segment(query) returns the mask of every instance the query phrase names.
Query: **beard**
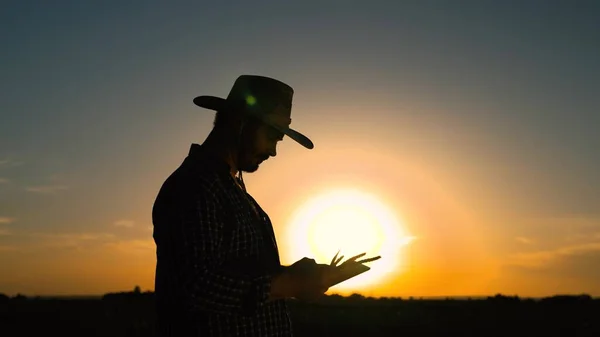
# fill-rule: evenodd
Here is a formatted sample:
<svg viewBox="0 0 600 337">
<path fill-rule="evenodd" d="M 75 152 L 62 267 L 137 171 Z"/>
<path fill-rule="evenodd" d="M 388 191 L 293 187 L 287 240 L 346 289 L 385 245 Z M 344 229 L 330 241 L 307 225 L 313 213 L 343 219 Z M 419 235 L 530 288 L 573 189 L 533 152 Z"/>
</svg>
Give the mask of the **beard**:
<svg viewBox="0 0 600 337">
<path fill-rule="evenodd" d="M 271 156 L 263 153 L 256 147 L 255 139 L 257 130 L 255 125 L 252 125 L 245 129 L 241 136 L 241 147 L 238 153 L 238 169 L 243 172 L 252 173 L 257 171 L 261 163 L 266 160 Z"/>
<path fill-rule="evenodd" d="M 252 173 L 257 171 L 261 163 L 269 158 L 271 156 L 264 154 L 260 154 L 252 145 L 251 147 L 249 141 L 247 146 L 243 146 L 238 156 L 238 169 L 243 172 Z"/>
<path fill-rule="evenodd" d="M 241 165 L 240 170 L 243 172 L 248 173 L 252 173 L 257 171 L 259 167 L 259 165 L 257 164 L 250 164 L 242 166 Z"/>
<path fill-rule="evenodd" d="M 253 162 L 241 162 L 238 169 L 243 172 L 248 173 L 252 173 L 257 171 L 259 167 L 259 166 L 258 162 L 251 163 Z"/>
<path fill-rule="evenodd" d="M 252 173 L 257 171 L 261 163 L 270 157 L 266 155 L 253 155 L 251 156 L 245 156 L 244 160 L 241 160 L 239 164 L 239 169 L 243 172 Z"/>
</svg>

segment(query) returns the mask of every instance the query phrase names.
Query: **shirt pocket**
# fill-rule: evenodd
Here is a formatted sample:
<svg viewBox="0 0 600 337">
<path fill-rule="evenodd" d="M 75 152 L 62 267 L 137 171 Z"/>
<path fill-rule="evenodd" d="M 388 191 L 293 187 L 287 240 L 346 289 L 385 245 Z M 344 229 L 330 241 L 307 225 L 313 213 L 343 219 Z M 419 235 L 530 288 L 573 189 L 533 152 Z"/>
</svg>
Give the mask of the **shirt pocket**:
<svg viewBox="0 0 600 337">
<path fill-rule="evenodd" d="M 226 247 L 226 255 L 228 259 L 241 259 L 253 256 L 260 259 L 264 251 L 265 240 L 259 222 L 261 219 L 259 218 L 246 200 L 239 198 L 232 198 L 229 209 L 231 210 L 227 215 L 226 227 L 224 231 L 223 243 Z"/>
</svg>

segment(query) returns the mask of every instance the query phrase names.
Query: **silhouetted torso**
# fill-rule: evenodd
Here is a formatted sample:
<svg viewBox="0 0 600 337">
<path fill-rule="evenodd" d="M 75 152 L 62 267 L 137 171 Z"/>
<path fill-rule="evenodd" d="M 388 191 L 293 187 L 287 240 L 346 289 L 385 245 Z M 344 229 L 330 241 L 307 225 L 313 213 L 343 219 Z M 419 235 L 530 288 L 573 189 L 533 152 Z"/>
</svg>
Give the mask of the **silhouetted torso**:
<svg viewBox="0 0 600 337">
<path fill-rule="evenodd" d="M 189 154 L 182 164 L 164 183 L 156 199 L 153 210 L 154 238 L 157 248 L 157 262 L 155 284 L 159 335 L 164 336 L 291 336 L 291 325 L 287 303 L 283 300 L 265 302 L 269 292 L 268 281 L 271 274 L 281 268 L 276 241 L 269 217 L 252 198 L 237 185 L 226 163 L 208 154 L 201 145 L 192 144 Z"/>
</svg>

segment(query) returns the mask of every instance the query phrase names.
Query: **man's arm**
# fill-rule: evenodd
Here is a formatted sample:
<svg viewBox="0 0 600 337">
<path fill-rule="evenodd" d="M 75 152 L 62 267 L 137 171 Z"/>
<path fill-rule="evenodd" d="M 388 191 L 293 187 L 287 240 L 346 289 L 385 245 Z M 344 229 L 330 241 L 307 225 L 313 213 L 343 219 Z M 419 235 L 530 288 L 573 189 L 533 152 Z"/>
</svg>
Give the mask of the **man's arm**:
<svg viewBox="0 0 600 337">
<path fill-rule="evenodd" d="M 272 301 L 276 300 L 281 299 L 293 298 L 293 283 L 290 276 L 285 272 L 290 266 L 281 266 L 279 272 L 273 275 L 271 279 L 271 285 L 269 289 L 269 293 L 267 301 Z"/>
<path fill-rule="evenodd" d="M 222 259 L 224 247 L 229 239 L 224 237 L 225 222 L 224 217 L 225 211 L 215 195 L 209 189 L 196 197 L 196 202 L 184 208 L 180 220 L 179 233 L 175 234 L 179 239 L 175 247 L 181 263 L 182 279 L 182 289 L 190 307 L 222 314 L 250 314 L 269 300 L 273 298 L 272 293 L 279 293 L 279 287 L 272 288 L 272 280 L 275 275 L 270 274 L 248 275 L 223 267 Z M 283 294 L 277 294 L 278 299 Z"/>
</svg>

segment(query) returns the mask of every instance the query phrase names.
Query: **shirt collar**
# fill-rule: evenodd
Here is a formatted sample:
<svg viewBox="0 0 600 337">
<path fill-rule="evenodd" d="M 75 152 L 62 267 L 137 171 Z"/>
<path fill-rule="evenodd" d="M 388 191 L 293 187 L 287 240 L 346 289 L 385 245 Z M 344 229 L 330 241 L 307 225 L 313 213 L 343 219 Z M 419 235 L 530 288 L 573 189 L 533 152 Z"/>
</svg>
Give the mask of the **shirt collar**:
<svg viewBox="0 0 600 337">
<path fill-rule="evenodd" d="M 231 168 L 229 164 L 223 159 L 217 156 L 213 153 L 208 150 L 204 145 L 193 143 L 190 147 L 188 158 L 195 163 L 201 163 L 203 167 L 208 167 L 215 170 L 219 173 L 230 175 Z"/>
</svg>

